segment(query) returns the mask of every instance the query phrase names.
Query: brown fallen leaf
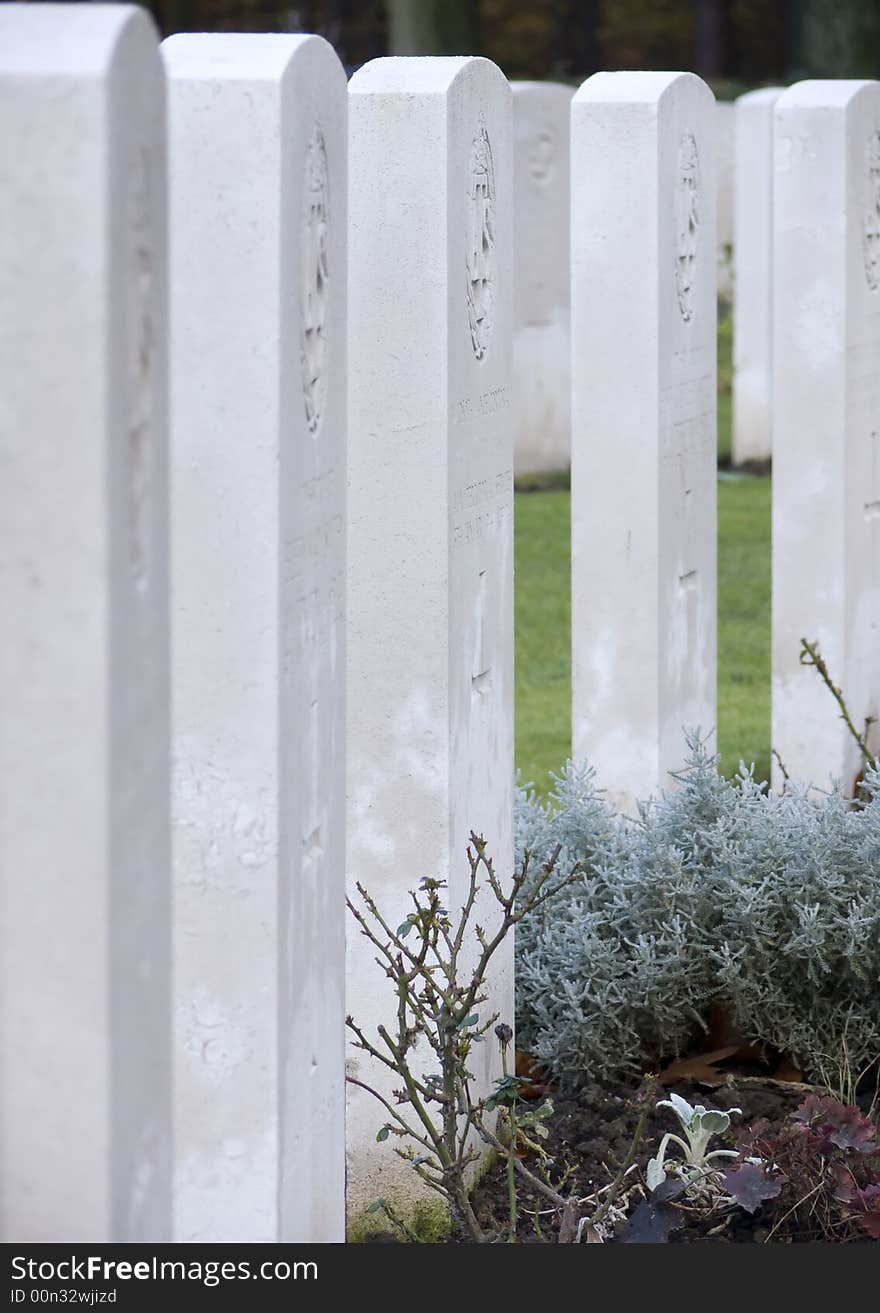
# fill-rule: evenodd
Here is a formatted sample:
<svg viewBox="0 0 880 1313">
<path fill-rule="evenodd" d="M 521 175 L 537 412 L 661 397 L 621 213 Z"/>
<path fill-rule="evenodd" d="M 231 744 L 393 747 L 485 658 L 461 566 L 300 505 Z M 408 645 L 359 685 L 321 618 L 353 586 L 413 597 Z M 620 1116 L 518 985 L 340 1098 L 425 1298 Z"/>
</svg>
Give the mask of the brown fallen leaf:
<svg viewBox="0 0 880 1313">
<path fill-rule="evenodd" d="M 537 1100 L 553 1092 L 553 1087 L 550 1082 L 548 1071 L 534 1057 L 519 1050 L 515 1051 L 515 1073 L 518 1078 L 529 1080 L 529 1084 L 521 1087 L 519 1091 L 519 1097 L 525 1100 Z"/>
<path fill-rule="evenodd" d="M 774 1080 L 778 1081 L 798 1083 L 799 1084 L 803 1082 L 803 1071 L 799 1068 L 790 1055 L 786 1055 L 781 1058 L 779 1063 L 772 1074 Z"/>
<path fill-rule="evenodd" d="M 728 1073 L 718 1070 L 718 1064 L 734 1056 L 739 1050 L 739 1045 L 734 1044 L 706 1053 L 697 1053 L 671 1063 L 659 1074 L 659 1079 L 663 1084 L 681 1080 L 692 1080 L 707 1084 L 722 1085 Z"/>
</svg>

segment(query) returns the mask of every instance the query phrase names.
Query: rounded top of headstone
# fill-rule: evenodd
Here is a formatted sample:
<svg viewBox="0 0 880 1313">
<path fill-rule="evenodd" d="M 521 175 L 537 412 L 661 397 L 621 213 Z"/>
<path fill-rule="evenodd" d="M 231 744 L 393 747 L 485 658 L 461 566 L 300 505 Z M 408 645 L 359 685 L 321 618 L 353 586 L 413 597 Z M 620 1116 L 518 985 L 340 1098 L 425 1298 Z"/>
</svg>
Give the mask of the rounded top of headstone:
<svg viewBox="0 0 880 1313">
<path fill-rule="evenodd" d="M 714 102 L 714 95 L 706 83 L 695 74 L 688 72 L 662 71 L 641 71 L 617 71 L 596 73 L 584 81 L 575 93 L 574 102 L 590 102 L 645 104 L 658 103 L 674 86 L 691 85 L 701 88 L 709 100 Z"/>
<path fill-rule="evenodd" d="M 457 79 L 467 70 L 484 68 L 508 86 L 507 79 L 495 63 L 482 57 L 472 56 L 391 56 L 374 59 L 362 65 L 350 80 L 349 89 L 352 94 L 395 93 L 413 94 L 418 93 L 448 94 Z"/>
<path fill-rule="evenodd" d="M 158 43 L 158 34 L 150 14 L 140 6 L 116 4 L 52 4 L 13 3 L 0 5 L 0 67 L 7 73 L 22 75 L 41 74 L 103 76 L 112 64 L 123 36 L 145 41 L 156 50 Z"/>
<path fill-rule="evenodd" d="M 880 86 L 875 79 L 808 79 L 794 84 L 783 91 L 776 101 L 777 111 L 792 108 L 847 108 L 857 96 L 872 88 Z"/>
<path fill-rule="evenodd" d="M 250 33 L 181 33 L 168 36 L 160 46 L 169 77 L 179 78 L 214 76 L 231 79 L 278 81 L 296 56 L 304 48 L 324 47 L 338 64 L 338 59 L 332 47 L 322 36 L 308 34 Z"/>
<path fill-rule="evenodd" d="M 737 107 L 774 103 L 786 88 L 778 86 L 772 86 L 757 89 L 737 97 L 734 103 Z"/>
<path fill-rule="evenodd" d="M 551 81 L 520 80 L 509 82 L 515 98 L 521 98 L 526 99 L 531 97 L 548 100 L 557 100 L 562 103 L 569 103 L 575 92 L 575 87 L 570 85 Z"/>
</svg>

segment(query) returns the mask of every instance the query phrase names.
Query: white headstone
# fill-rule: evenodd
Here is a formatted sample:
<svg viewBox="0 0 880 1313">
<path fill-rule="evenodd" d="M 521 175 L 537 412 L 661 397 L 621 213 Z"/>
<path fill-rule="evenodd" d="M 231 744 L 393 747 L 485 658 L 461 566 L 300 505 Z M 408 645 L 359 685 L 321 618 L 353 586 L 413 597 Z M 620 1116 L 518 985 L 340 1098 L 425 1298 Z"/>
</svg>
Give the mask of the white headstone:
<svg viewBox="0 0 880 1313">
<path fill-rule="evenodd" d="M 714 104 L 710 90 L 691 73 L 598 73 L 581 85 L 572 106 L 572 307 L 573 391 L 572 532 L 573 756 L 590 759 L 613 801 L 624 808 L 668 783 L 684 754 L 683 726 L 713 730 L 716 712 L 716 339 Z"/>
<path fill-rule="evenodd" d="M 741 96 L 736 102 L 736 159 L 735 248 L 736 252 L 732 456 L 735 466 L 748 461 L 763 462 L 771 458 L 772 362 L 773 110 L 782 88 L 766 88 Z"/>
<path fill-rule="evenodd" d="M 348 881 L 361 881 L 396 925 L 411 907 L 407 894 L 426 875 L 449 879 L 449 908 L 462 906 L 468 874 L 466 851 L 470 830 L 483 833 L 500 874 L 512 867 L 513 706 L 512 443 L 511 437 L 512 113 L 508 82 L 491 62 L 468 58 L 394 58 L 374 61 L 359 70 L 350 83 L 351 207 L 350 236 L 350 418 L 348 597 Z M 351 1217 L 379 1195 L 409 1198 L 424 1191 L 413 1171 L 375 1136 L 387 1115 L 371 1096 L 350 1086 L 348 1109 L 348 1186 Z M 347 1009 L 367 1032 L 395 1017 L 395 997 L 366 940 L 350 929 Z M 488 1008 L 513 1023 L 512 944 L 495 965 Z M 487 1042 L 473 1052 L 478 1087 L 484 1091 L 499 1070 L 497 1046 Z M 349 1069 L 387 1093 L 396 1083 L 353 1048 Z M 487 902 L 484 925 L 493 925 L 497 913 Z"/>
<path fill-rule="evenodd" d="M 790 775 L 824 788 L 833 775 L 851 792 L 861 764 L 859 751 L 840 717 L 838 705 L 816 671 L 799 663 L 801 639 L 817 640 L 834 684 L 841 689 L 860 733 L 866 717 L 880 713 L 880 84 L 872 81 L 812 81 L 797 84 L 778 97 L 775 122 L 773 410 L 773 743 Z M 876 724 L 868 740 L 874 753 L 880 745 Z M 774 785 L 781 785 L 781 771 L 774 759 Z"/>
<path fill-rule="evenodd" d="M 166 270 L 164 85 L 155 29 L 144 10 L 127 6 L 7 5 L 0 7 L 0 567 L 2 714 L 0 796 L 2 1074 L 0 1078 L 1 1235 L 5 1241 L 157 1242 L 169 1239 L 171 1114 L 168 680 Z"/>
<path fill-rule="evenodd" d="M 344 1223 L 344 527 L 346 393 L 346 82 L 332 48 L 318 36 L 180 35 L 163 43 L 169 79 L 172 276 L 173 648 L 176 1094 L 175 1113 L 175 1238 L 184 1241 L 328 1241 L 342 1238 Z"/>
<path fill-rule="evenodd" d="M 569 468 L 571 456 L 570 398 L 569 249 L 569 142 L 572 87 L 548 82 L 513 82 L 514 119 L 514 292 L 515 298 L 513 387 L 515 471 L 519 475 Z"/>
<path fill-rule="evenodd" d="M 716 237 L 718 253 L 718 291 L 728 298 L 732 294 L 734 285 L 735 247 L 734 221 L 735 209 L 735 103 L 719 101 L 715 106 L 716 136 L 716 174 L 717 186 Z"/>
</svg>

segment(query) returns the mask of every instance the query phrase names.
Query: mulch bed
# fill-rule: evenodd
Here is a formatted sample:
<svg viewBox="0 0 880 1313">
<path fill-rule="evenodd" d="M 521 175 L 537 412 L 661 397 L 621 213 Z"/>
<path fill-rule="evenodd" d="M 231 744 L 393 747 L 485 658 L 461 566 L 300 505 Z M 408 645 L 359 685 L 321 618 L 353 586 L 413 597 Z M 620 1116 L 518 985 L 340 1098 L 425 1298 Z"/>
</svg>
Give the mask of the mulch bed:
<svg viewBox="0 0 880 1313">
<path fill-rule="evenodd" d="M 550 1176 L 556 1181 L 564 1171 L 568 1176 L 563 1193 L 585 1197 L 614 1178 L 632 1143 L 640 1112 L 638 1086 L 621 1084 L 611 1087 L 589 1086 L 574 1097 L 551 1092 L 555 1113 L 546 1124 L 550 1134 L 543 1145 L 555 1162 Z M 665 1081 L 656 1093 L 661 1100 L 674 1091 L 694 1104 L 720 1109 L 742 1108 L 742 1116 L 734 1116 L 728 1133 L 713 1140 L 711 1148 L 732 1148 L 743 1130 L 763 1117 L 772 1123 L 782 1122 L 800 1105 L 811 1088 L 797 1082 L 722 1070 L 707 1081 L 684 1079 Z M 773 1221 L 765 1203 L 751 1216 L 740 1209 L 704 1220 L 684 1214 L 684 1224 L 669 1236 L 669 1243 L 715 1242 L 750 1243 L 766 1241 Z M 499 1235 L 507 1233 L 509 1222 L 506 1168 L 497 1163 L 481 1181 L 474 1194 L 475 1209 L 482 1226 Z M 517 1241 L 521 1243 L 556 1243 L 558 1239 L 546 1201 L 523 1182 L 519 1189 Z M 626 1179 L 634 1184 L 644 1180 L 645 1164 L 656 1152 L 665 1131 L 681 1131 L 670 1108 L 654 1108 L 634 1160 L 637 1165 Z M 537 1234 L 531 1211 L 537 1209 L 541 1232 Z"/>
</svg>

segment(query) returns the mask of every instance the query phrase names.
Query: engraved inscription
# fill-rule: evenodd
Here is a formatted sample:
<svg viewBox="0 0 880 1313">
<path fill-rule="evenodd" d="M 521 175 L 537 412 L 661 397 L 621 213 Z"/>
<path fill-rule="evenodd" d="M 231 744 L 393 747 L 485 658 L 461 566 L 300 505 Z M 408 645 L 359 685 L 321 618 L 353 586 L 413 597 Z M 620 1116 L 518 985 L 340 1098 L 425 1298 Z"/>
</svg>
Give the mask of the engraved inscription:
<svg viewBox="0 0 880 1313">
<path fill-rule="evenodd" d="M 863 257 L 867 282 L 870 289 L 875 292 L 880 288 L 880 132 L 874 132 L 868 140 L 866 152 L 866 198 L 862 232 Z"/>
<path fill-rule="evenodd" d="M 478 417 L 494 414 L 508 409 L 512 406 L 507 387 L 501 387 L 482 394 L 475 399 L 468 397 L 459 400 L 454 409 L 454 423 L 459 424 Z"/>
<path fill-rule="evenodd" d="M 682 319 L 689 323 L 694 315 L 696 270 L 699 241 L 700 217 L 700 177 L 698 151 L 694 137 L 690 134 L 685 134 L 680 141 L 678 178 L 675 203 L 676 239 L 675 266 L 675 279 L 677 299 Z"/>
<path fill-rule="evenodd" d="M 715 402 L 715 375 L 710 371 L 702 376 L 672 384 L 660 390 L 661 459 L 664 463 L 684 455 L 701 452 L 706 444 L 714 441 L 713 417 Z"/>
<path fill-rule="evenodd" d="M 480 541 L 497 533 L 512 519 L 513 503 L 513 470 L 507 469 L 494 475 L 457 488 L 451 497 L 452 535 L 452 547 L 460 547 L 475 541 Z"/>
<path fill-rule="evenodd" d="M 467 304 L 471 341 L 477 360 L 485 358 L 491 338 L 494 320 L 495 280 L 495 234 L 494 230 L 495 182 L 492 149 L 486 128 L 482 126 L 472 141 L 469 170 L 467 259 Z"/>
<path fill-rule="evenodd" d="M 148 523 L 152 452 L 153 386 L 157 345 L 153 314 L 155 287 L 151 231 L 152 168 L 149 152 L 142 147 L 133 164 L 129 191 L 131 246 L 131 264 L 128 303 L 129 318 L 127 343 L 128 359 L 128 470 L 127 474 L 129 567 L 134 586 L 141 593 L 148 584 Z"/>
<path fill-rule="evenodd" d="M 319 126 L 314 125 L 306 154 L 302 240 L 302 272 L 301 359 L 304 402 L 307 426 L 310 433 L 316 436 L 320 428 L 326 396 L 327 337 L 328 331 L 328 214 L 329 210 L 327 157 L 324 139 Z"/>
</svg>

